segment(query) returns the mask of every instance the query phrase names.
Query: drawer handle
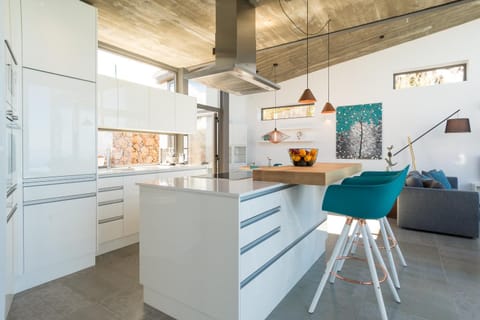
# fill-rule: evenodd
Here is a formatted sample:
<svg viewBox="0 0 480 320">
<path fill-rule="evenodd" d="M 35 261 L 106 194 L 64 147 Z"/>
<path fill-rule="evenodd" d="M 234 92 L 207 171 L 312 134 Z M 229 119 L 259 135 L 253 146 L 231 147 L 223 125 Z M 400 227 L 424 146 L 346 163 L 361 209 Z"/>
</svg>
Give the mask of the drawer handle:
<svg viewBox="0 0 480 320">
<path fill-rule="evenodd" d="M 266 218 L 276 213 L 280 212 L 281 208 L 281 206 L 277 206 L 277 207 L 270 209 L 252 217 L 244 220 L 240 222 L 240 228 L 242 228 L 246 227 L 250 225 Z"/>
<path fill-rule="evenodd" d="M 326 218 L 323 219 L 295 240 L 277 254 L 247 277 L 242 281 L 240 283 L 240 289 L 242 289 L 262 273 L 266 270 L 278 260 L 291 249 L 297 245 L 301 241 L 317 229 L 320 225 L 326 221 Z"/>
<path fill-rule="evenodd" d="M 17 184 L 15 184 L 11 186 L 8 190 L 6 194 L 7 199 L 9 197 L 10 197 L 11 194 L 16 191 L 17 187 Z"/>
<path fill-rule="evenodd" d="M 9 213 L 7 217 L 7 223 L 9 222 L 17 210 L 18 209 L 18 205 L 16 203 Z"/>
<path fill-rule="evenodd" d="M 255 240 L 247 244 L 240 249 L 240 254 L 242 255 L 257 246 L 263 242 L 267 240 L 276 234 L 280 232 L 281 227 L 279 226 L 278 226 Z"/>
<path fill-rule="evenodd" d="M 43 199 L 26 201 L 24 202 L 24 206 L 38 205 L 43 204 L 65 201 L 81 199 L 93 197 L 96 197 L 96 192 L 92 192 L 94 193 L 89 193 L 67 196 L 63 196 L 51 198 L 47 198 Z"/>
<path fill-rule="evenodd" d="M 98 224 L 103 224 L 116 221 L 121 220 L 125 217 L 122 214 L 121 216 L 117 216 L 109 218 L 106 218 L 98 221 Z"/>
<path fill-rule="evenodd" d="M 103 201 L 98 203 L 98 206 L 104 206 L 113 204 L 122 203 L 125 201 L 122 199 L 114 199 L 116 200 L 111 200 Z"/>
<path fill-rule="evenodd" d="M 115 186 L 111 187 L 103 187 L 98 189 L 98 191 L 99 193 L 104 192 L 115 191 L 122 190 L 125 188 L 122 186 Z"/>
</svg>

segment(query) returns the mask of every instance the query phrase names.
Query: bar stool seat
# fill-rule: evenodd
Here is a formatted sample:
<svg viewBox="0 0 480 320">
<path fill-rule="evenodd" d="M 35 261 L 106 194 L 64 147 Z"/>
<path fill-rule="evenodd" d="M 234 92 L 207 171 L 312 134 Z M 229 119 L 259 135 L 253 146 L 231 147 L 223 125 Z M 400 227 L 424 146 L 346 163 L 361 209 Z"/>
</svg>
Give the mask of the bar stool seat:
<svg viewBox="0 0 480 320">
<path fill-rule="evenodd" d="M 403 187 L 409 165 L 399 174 L 395 175 L 390 179 L 377 180 L 377 183 L 361 184 L 352 184 L 330 185 L 327 189 L 324 198 L 322 208 L 325 211 L 347 216 L 346 221 L 338 240 L 335 245 L 332 253 L 308 311 L 313 314 L 327 281 L 333 270 L 338 268 L 338 261 L 345 258 L 342 254 L 346 248 L 348 236 L 354 219 L 358 220 L 359 229 L 361 234 L 370 273 L 380 313 L 383 320 L 388 320 L 373 255 L 378 262 L 380 266 L 386 272 L 386 280 L 389 287 L 396 302 L 400 303 L 400 298 L 398 294 L 374 239 L 366 222 L 367 219 L 380 219 L 386 216 Z"/>
</svg>

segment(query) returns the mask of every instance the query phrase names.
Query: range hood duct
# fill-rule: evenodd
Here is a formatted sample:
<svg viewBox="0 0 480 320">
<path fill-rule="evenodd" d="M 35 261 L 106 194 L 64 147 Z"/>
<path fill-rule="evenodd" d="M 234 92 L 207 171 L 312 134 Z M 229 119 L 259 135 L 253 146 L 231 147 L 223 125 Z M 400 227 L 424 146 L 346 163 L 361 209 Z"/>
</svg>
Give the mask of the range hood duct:
<svg viewBox="0 0 480 320">
<path fill-rule="evenodd" d="M 271 81 L 256 74 L 256 49 L 255 26 L 255 8 L 252 4 L 258 4 L 258 1 L 236 0 L 216 0 L 215 62 L 203 68 L 191 72 L 185 75 L 185 79 L 191 79 L 226 92 L 238 95 L 242 95 L 281 89 L 278 85 Z"/>
</svg>

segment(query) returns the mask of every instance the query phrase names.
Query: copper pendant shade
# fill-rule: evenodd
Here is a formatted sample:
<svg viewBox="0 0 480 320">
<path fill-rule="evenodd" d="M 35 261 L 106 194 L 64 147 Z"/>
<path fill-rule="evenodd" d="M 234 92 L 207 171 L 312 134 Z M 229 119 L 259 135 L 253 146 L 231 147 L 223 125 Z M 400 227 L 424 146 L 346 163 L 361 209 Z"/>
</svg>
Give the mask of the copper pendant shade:
<svg viewBox="0 0 480 320">
<path fill-rule="evenodd" d="M 327 101 L 324 106 L 321 112 L 323 114 L 328 114 L 335 113 L 335 109 L 331 103 L 330 102 L 330 50 L 330 27 L 329 29 L 330 22 L 330 18 L 327 22 Z"/>
<path fill-rule="evenodd" d="M 306 26 L 306 44 L 307 50 L 306 54 L 307 66 L 307 71 L 306 75 L 307 79 L 307 87 L 302 94 L 298 101 L 299 103 L 306 104 L 310 104 L 316 102 L 316 98 L 315 97 L 309 88 L 309 77 L 309 40 L 309 4 L 308 0 L 307 1 L 307 5 Z"/>
<path fill-rule="evenodd" d="M 276 95 L 276 89 L 274 92 L 274 119 L 275 125 L 274 130 L 269 132 L 263 136 L 268 137 L 268 141 L 271 143 L 276 144 L 281 142 L 289 137 L 289 136 L 277 130 L 276 123 L 277 117 L 276 110 L 277 106 Z M 276 69 L 278 66 L 278 64 L 274 62 L 273 66 L 274 78 L 275 83 L 276 81 Z"/>
</svg>

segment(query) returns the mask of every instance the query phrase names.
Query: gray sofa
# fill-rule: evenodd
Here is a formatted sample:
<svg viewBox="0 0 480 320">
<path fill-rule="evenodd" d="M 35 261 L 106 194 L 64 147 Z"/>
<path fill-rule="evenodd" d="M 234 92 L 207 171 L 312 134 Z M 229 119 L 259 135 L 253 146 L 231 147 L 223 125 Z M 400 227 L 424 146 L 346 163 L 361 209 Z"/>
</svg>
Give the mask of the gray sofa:
<svg viewBox="0 0 480 320">
<path fill-rule="evenodd" d="M 447 177 L 453 189 L 440 189 L 409 187 L 404 187 L 398 199 L 398 209 L 397 224 L 399 227 L 446 234 L 475 238 L 479 236 L 479 196 L 478 192 L 457 190 L 458 186 L 458 180 L 454 177 Z"/>
</svg>

